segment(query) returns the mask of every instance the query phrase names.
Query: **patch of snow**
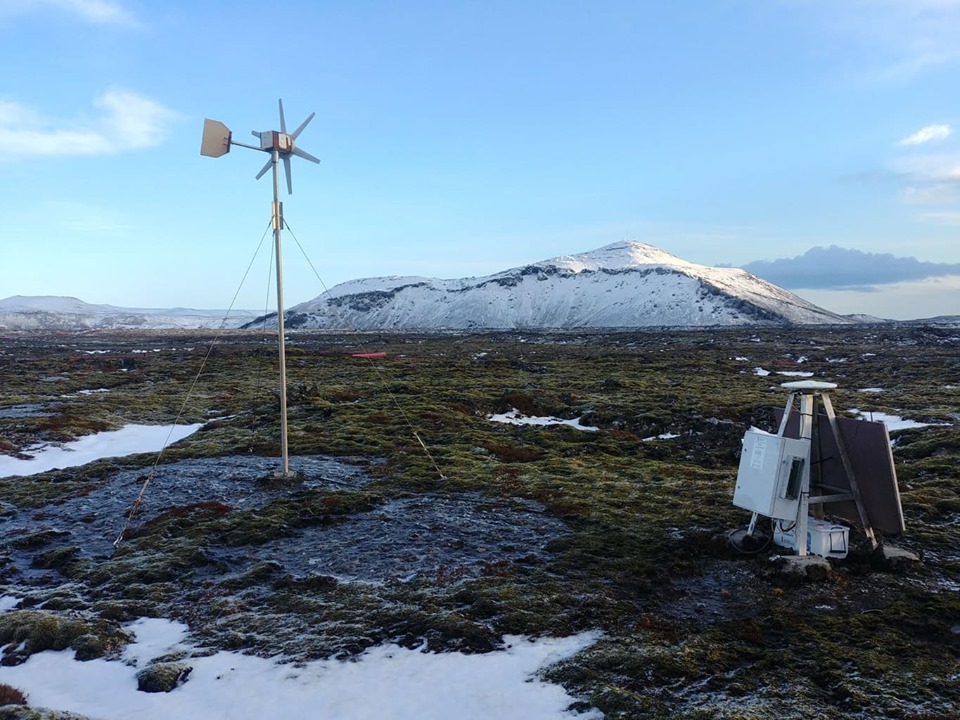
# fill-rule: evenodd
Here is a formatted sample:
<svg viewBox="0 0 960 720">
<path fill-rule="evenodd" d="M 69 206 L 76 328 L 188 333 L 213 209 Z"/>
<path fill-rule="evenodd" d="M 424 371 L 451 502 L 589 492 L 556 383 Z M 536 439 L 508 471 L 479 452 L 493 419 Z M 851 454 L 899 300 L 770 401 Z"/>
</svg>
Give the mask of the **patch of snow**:
<svg viewBox="0 0 960 720">
<path fill-rule="evenodd" d="M 484 654 L 433 653 L 386 644 L 369 650 L 354 661 L 322 660 L 295 666 L 269 659 L 227 652 L 182 660 L 193 668 L 186 682 L 169 693 L 148 694 L 136 690 L 135 673 L 150 659 L 191 647 L 184 645 L 186 626 L 164 620 L 142 619 L 127 627 L 136 633 L 136 642 L 127 648 L 123 661 L 76 661 L 70 651 L 36 653 L 20 666 L 0 668 L 2 681 L 25 691 L 33 705 L 81 713 L 102 720 L 166 720 L 173 718 L 216 720 L 265 720 L 293 718 L 376 718 L 380 720 L 484 720 L 507 717 L 528 720 L 559 720 L 563 718 L 601 718 L 599 713 L 575 715 L 565 710 L 575 700 L 560 687 L 537 679 L 537 672 L 584 649 L 599 639 L 598 633 L 584 633 L 567 638 L 530 640 L 515 636 L 504 637 L 508 649 Z"/>
<path fill-rule="evenodd" d="M 656 436 L 647 437 L 642 439 L 642 441 L 647 442 L 657 440 L 659 439 L 666 440 L 674 439 L 681 436 L 679 434 L 667 432 Z"/>
<path fill-rule="evenodd" d="M 925 423 L 902 418 L 902 417 L 882 412 L 864 411 L 855 408 L 851 408 L 850 412 L 858 415 L 861 419 L 884 423 L 889 431 L 926 427 L 936 425 L 942 425 L 942 423 Z"/>
<path fill-rule="evenodd" d="M 858 392 L 869 393 L 880 393 L 884 392 L 884 388 L 874 387 L 868 387 L 866 388 L 862 388 L 858 389 Z"/>
<path fill-rule="evenodd" d="M 771 372 L 760 367 L 755 367 L 754 369 L 754 373 L 759 376 L 768 376 Z"/>
<path fill-rule="evenodd" d="M 147 452 L 158 452 L 169 444 L 179 441 L 200 429 L 203 424 L 153 426 L 132 424 L 115 431 L 107 431 L 85 436 L 61 446 L 46 446 L 35 452 L 33 458 L 26 460 L 0 455 L 0 478 L 4 477 L 32 475 L 55 469 L 80 466 L 103 458 L 118 457 Z"/>
<path fill-rule="evenodd" d="M 5 612 L 14 608 L 20 602 L 20 598 L 8 595 L 2 595 L 0 598 L 0 612 Z"/>
<path fill-rule="evenodd" d="M 108 393 L 112 391 L 107 388 L 99 388 L 97 389 L 86 389 L 80 390 L 75 393 L 70 394 L 66 394 L 59 396 L 62 398 L 70 398 L 75 397 L 79 395 L 90 395 L 95 394 Z"/>
<path fill-rule="evenodd" d="M 749 358 L 747 357 L 742 356 L 738 356 L 733 359 L 737 361 L 749 362 Z"/>
<path fill-rule="evenodd" d="M 125 629 L 133 633 L 135 641 L 126 647 L 122 655 L 122 660 L 135 666 L 142 666 L 148 663 L 151 659 L 161 656 L 185 651 L 189 649 L 185 642 L 188 628 L 184 624 L 163 619 L 147 618 L 140 618 L 124 626 Z"/>
<path fill-rule="evenodd" d="M 797 377 L 811 377 L 815 374 L 813 372 L 803 371 L 777 371 L 777 374 L 782 376 Z"/>
<path fill-rule="evenodd" d="M 547 426 L 566 425 L 582 431 L 598 431 L 599 428 L 592 426 L 588 426 L 581 424 L 581 418 L 571 419 L 567 419 L 545 416 L 525 416 L 514 408 L 509 411 L 501 414 L 494 414 L 487 417 L 490 421 L 508 424 L 521 425 Z"/>
</svg>

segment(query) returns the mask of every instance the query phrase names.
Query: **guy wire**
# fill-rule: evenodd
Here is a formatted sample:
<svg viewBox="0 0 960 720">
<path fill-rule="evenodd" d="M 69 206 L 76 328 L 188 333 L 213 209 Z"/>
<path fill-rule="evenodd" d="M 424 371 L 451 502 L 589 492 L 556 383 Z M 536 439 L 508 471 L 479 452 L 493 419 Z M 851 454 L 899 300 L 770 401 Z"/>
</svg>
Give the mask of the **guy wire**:
<svg viewBox="0 0 960 720">
<path fill-rule="evenodd" d="M 236 302 L 240 292 L 268 232 L 272 226 L 272 222 L 266 228 L 229 305 L 222 319 L 215 335 L 209 345 L 200 367 L 189 388 L 177 414 L 168 432 L 165 440 L 125 520 L 123 527 L 113 545 L 118 548 L 139 509 L 148 486 L 152 480 L 175 427 L 182 416 L 215 346 L 225 330 L 226 322 Z"/>
<path fill-rule="evenodd" d="M 447 479 L 414 425 L 387 384 L 383 369 L 371 358 L 365 358 L 376 373 L 382 387 L 387 393 L 408 428 L 421 447 L 424 453 L 441 479 Z M 283 220 L 284 225 L 294 240 L 323 289 L 326 295 L 330 294 L 329 290 L 287 221 Z M 358 344 L 365 350 L 369 347 L 359 335 L 359 331 L 355 329 L 354 334 Z"/>
</svg>

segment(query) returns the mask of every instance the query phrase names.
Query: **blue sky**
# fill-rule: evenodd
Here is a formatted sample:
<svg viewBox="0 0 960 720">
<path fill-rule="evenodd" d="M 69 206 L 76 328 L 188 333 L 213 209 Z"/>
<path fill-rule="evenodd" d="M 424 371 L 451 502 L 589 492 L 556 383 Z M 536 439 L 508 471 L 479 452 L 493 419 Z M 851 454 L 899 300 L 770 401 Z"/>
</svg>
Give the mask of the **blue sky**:
<svg viewBox="0 0 960 720">
<path fill-rule="evenodd" d="M 254 141 L 248 131 L 278 128 L 277 97 L 281 97 L 291 126 L 317 111 L 298 144 L 323 160 L 319 166 L 294 160 L 294 196 L 284 198 L 286 218 L 326 285 L 377 275 L 472 276 L 633 238 L 694 262 L 742 266 L 759 260 L 808 262 L 810 248 L 831 246 L 890 258 L 895 268 L 915 257 L 928 275 L 892 274 L 794 291 L 835 311 L 906 318 L 960 312 L 960 93 L 960 0 L 689 0 L 672 3 L 628 1 L 378 1 L 270 3 L 154 0 L 0 0 L 0 56 L 7 71 L 0 86 L 0 194 L 4 211 L 0 296 L 49 294 L 132 307 L 224 307 L 229 303 L 270 219 L 270 179 L 253 180 L 266 156 L 239 147 L 218 160 L 198 155 L 203 117 L 225 121 L 239 141 Z M 311 299 L 324 290 L 288 234 L 284 250 L 287 305 Z M 270 251 L 266 242 L 237 301 L 242 308 L 261 309 L 267 304 Z"/>
</svg>

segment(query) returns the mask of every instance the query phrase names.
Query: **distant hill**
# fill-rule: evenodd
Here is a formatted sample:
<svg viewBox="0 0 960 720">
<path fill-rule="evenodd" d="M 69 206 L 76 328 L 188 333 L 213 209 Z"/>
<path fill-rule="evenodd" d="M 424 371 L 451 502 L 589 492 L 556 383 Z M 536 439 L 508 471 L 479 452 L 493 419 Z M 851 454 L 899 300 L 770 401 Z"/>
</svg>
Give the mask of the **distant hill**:
<svg viewBox="0 0 960 720">
<path fill-rule="evenodd" d="M 445 280 L 421 277 L 383 277 L 356 280 L 337 285 L 324 295 L 286 310 L 287 327 L 314 328 L 408 329 L 450 328 L 461 329 L 682 327 L 811 324 L 851 324 L 857 321 L 828 311 L 741 269 L 709 267 L 688 262 L 645 243 L 622 241 L 579 255 L 563 256 L 507 270 L 485 277 Z"/>
<path fill-rule="evenodd" d="M 943 315 L 916 321 L 910 321 L 915 323 L 920 322 L 927 324 L 934 325 L 952 327 L 960 327 L 960 315 Z"/>
<path fill-rule="evenodd" d="M 90 304 L 73 297 L 43 296 L 14 296 L 0 301 L 0 329 L 13 330 L 64 330 L 107 329 L 186 329 L 219 328 L 225 312 L 221 310 L 199 310 L 183 308 L 163 309 L 139 309 Z M 236 328 L 254 318 L 254 313 L 247 311 L 233 311 L 225 327 Z"/>
</svg>

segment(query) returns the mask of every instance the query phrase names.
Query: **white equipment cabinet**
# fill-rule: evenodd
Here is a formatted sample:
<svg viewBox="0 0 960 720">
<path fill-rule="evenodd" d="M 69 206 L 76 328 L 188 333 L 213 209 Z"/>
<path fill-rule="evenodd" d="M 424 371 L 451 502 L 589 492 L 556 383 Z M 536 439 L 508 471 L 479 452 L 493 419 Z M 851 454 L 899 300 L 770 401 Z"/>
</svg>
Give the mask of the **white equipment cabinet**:
<svg viewBox="0 0 960 720">
<path fill-rule="evenodd" d="M 834 383 L 810 380 L 781 383 L 791 391 L 776 435 L 752 428 L 745 433 L 733 500 L 734 505 L 751 511 L 753 516 L 746 532 L 747 536 L 753 535 L 759 516 L 774 519 L 773 543 L 794 550 L 801 556 L 809 554 L 838 558 L 846 557 L 849 541 L 848 528 L 823 520 L 823 505 L 839 503 L 839 512 L 844 512 L 844 503 L 855 505 L 856 515 L 873 547 L 877 548 L 877 540 L 870 522 L 860 488 L 827 391 L 837 388 Z M 814 427 L 821 424 L 814 406 L 819 395 L 824 408 L 827 426 L 842 467 L 842 483 L 829 484 L 825 481 L 824 458 L 818 456 L 816 492 L 811 495 L 811 464 L 814 459 Z M 880 518 L 902 527 L 902 514 L 894 481 L 894 490 L 876 502 L 882 503 Z M 816 439 L 818 452 L 822 453 L 824 445 L 822 430 L 818 430 Z M 790 420 L 795 418 L 794 429 L 787 433 Z M 884 440 L 884 450 L 889 456 L 888 441 Z"/>
<path fill-rule="evenodd" d="M 809 473 L 810 439 L 792 439 L 754 429 L 745 432 L 733 501 L 734 505 L 767 517 L 785 520 L 796 520 L 798 513 L 801 493 Z"/>
</svg>

